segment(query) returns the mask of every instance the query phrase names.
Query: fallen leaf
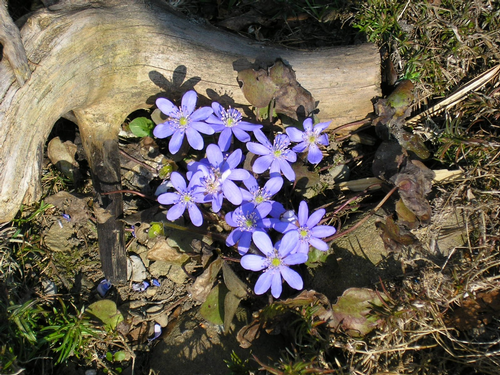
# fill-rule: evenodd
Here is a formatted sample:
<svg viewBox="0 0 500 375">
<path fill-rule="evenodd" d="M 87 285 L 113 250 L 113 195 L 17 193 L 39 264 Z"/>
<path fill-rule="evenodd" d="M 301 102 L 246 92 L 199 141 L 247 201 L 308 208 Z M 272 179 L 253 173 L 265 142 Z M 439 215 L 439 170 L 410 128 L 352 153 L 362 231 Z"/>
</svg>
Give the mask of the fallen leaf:
<svg viewBox="0 0 500 375">
<path fill-rule="evenodd" d="M 224 324 L 224 332 L 227 333 L 229 332 L 233 319 L 237 311 L 239 305 L 242 299 L 230 291 L 228 291 L 224 298 L 223 310 L 224 310 L 223 318 Z"/>
<path fill-rule="evenodd" d="M 399 199 L 396 203 L 395 207 L 398 218 L 398 222 L 403 225 L 410 229 L 414 229 L 417 228 L 419 223 L 417 218 L 415 214 L 410 210 L 406 207 L 402 199 Z"/>
<path fill-rule="evenodd" d="M 383 303 L 382 298 L 386 298 L 385 295 L 366 288 L 349 288 L 339 298 L 336 304 L 332 305 L 332 321 L 328 324 L 332 327 L 340 328 L 349 335 L 353 337 L 363 337 L 381 324 L 381 320 L 370 314 L 374 306 L 382 306 Z"/>
<path fill-rule="evenodd" d="M 413 83 L 407 79 L 398 84 L 391 94 L 385 99 L 378 99 L 374 106 L 375 111 L 378 117 L 373 122 L 377 135 L 384 140 L 389 140 L 397 131 L 401 130 L 405 122 L 405 119 L 411 115 L 411 108 L 410 106 L 414 98 L 413 95 Z"/>
<path fill-rule="evenodd" d="M 372 172 L 374 176 L 382 178 L 388 180 L 398 172 L 403 161 L 405 157 L 401 145 L 397 142 L 393 140 L 391 141 L 385 141 L 380 144 L 375 153 L 374 158 L 372 165 Z"/>
<path fill-rule="evenodd" d="M 296 120 L 300 117 L 306 117 L 315 109 L 315 101 L 311 94 L 306 90 L 297 82 L 295 72 L 288 66 L 284 64 L 281 60 L 277 60 L 274 65 L 267 69 L 258 69 L 260 70 L 249 69 L 243 70 L 238 73 L 238 81 L 241 82 L 241 88 L 246 99 L 254 106 L 258 108 L 268 107 L 271 101 L 275 99 L 274 110 Z"/>
<path fill-rule="evenodd" d="M 100 320 L 103 324 L 106 330 L 111 331 L 116 330 L 118 324 L 124 320 L 123 316 L 117 308 L 116 304 L 112 300 L 105 299 L 93 303 L 87 308 L 86 313 L 91 315 Z"/>
<path fill-rule="evenodd" d="M 399 143 L 403 148 L 412 153 L 421 160 L 425 160 L 429 158 L 431 154 L 425 145 L 421 137 L 417 134 L 413 134 L 401 129 L 394 131 L 394 134 Z"/>
<path fill-rule="evenodd" d="M 500 317 L 500 290 L 493 290 L 495 291 L 478 293 L 474 299 L 470 298 L 463 301 L 461 306 L 451 311 L 445 320 L 447 327 L 455 328 L 461 331 L 468 331 L 489 324 L 495 318 Z"/>
<path fill-rule="evenodd" d="M 414 160 L 406 163 L 406 164 L 400 172 L 391 178 L 391 181 L 399 188 L 398 192 L 406 207 L 417 216 L 417 217 L 422 223 L 426 223 L 430 220 L 431 214 L 431 208 L 425 196 L 431 191 L 432 185 L 432 181 L 435 176 L 434 172 L 428 168 L 421 162 L 416 160 Z"/>
<path fill-rule="evenodd" d="M 214 324 L 220 325 L 224 324 L 224 318 L 223 303 L 225 296 L 228 292 L 227 288 L 221 284 L 217 284 L 210 292 L 207 297 L 205 301 L 200 308 L 200 315 L 205 319 L 210 322 Z"/>
<path fill-rule="evenodd" d="M 147 258 L 154 261 L 163 261 L 169 263 L 169 264 L 182 265 L 190 258 L 187 254 L 181 253 L 178 249 L 171 246 L 167 243 L 167 240 L 159 237 L 157 237 L 157 241 L 152 248 L 148 251 Z"/>
<path fill-rule="evenodd" d="M 217 23 L 217 25 L 238 32 L 242 30 L 250 25 L 261 25 L 266 23 L 267 19 L 258 13 L 255 9 L 251 9 L 251 10 L 245 13 L 235 16 L 227 18 Z"/>
<path fill-rule="evenodd" d="M 214 283 L 221 268 L 224 261 L 220 258 L 215 259 L 204 271 L 200 276 L 198 276 L 193 284 L 187 288 L 193 299 L 199 302 L 204 302 L 211 291 Z"/>
<path fill-rule="evenodd" d="M 394 116 L 399 117 L 403 116 L 408 117 L 405 113 L 412 103 L 414 99 L 413 90 L 415 85 L 409 80 L 404 80 L 399 83 L 387 98 L 385 103 L 394 110 Z"/>
<path fill-rule="evenodd" d="M 239 298 L 244 298 L 248 295 L 247 286 L 234 272 L 230 266 L 224 261 L 222 264 L 223 278 L 226 286 L 233 294 Z"/>
<path fill-rule="evenodd" d="M 382 230 L 381 237 L 387 250 L 391 252 L 399 252 L 402 248 L 402 246 L 407 246 L 417 242 L 415 237 L 409 233 L 401 233 L 400 227 L 396 224 L 391 216 L 388 216 L 385 223 L 381 221 L 376 221 L 376 227 Z"/>
</svg>

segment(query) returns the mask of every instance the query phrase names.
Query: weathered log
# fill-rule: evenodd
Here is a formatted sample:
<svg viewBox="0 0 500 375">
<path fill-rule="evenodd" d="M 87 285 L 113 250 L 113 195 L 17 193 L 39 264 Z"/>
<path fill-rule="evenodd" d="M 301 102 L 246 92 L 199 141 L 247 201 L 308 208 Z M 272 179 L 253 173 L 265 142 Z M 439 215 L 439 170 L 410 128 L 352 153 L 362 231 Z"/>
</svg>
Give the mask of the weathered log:
<svg viewBox="0 0 500 375">
<path fill-rule="evenodd" d="M 3 53 L 12 68 L 18 83 L 21 87 L 28 80 L 31 74 L 28 64 L 28 62 L 25 51 L 22 45 L 21 37 L 18 29 L 10 17 L 7 10 L 7 0 L 0 0 L 0 43 L 3 47 Z"/>
<path fill-rule="evenodd" d="M 138 109 L 151 107 L 158 96 L 177 96 L 192 87 L 201 95 L 213 98 L 218 95 L 232 97 L 234 107 L 249 106 L 236 81 L 237 71 L 248 67 L 256 61 L 269 64 L 280 58 L 295 70 L 298 82 L 318 101 L 319 116 L 322 121 L 332 120 L 332 126 L 360 119 L 372 111 L 371 99 L 379 95 L 380 78 L 379 57 L 376 47 L 368 44 L 311 51 L 296 51 L 265 45 L 191 21 L 173 12 L 159 0 L 104 0 L 99 3 L 93 1 L 85 8 L 63 8 L 57 11 L 41 10 L 31 16 L 20 31 L 32 72 L 29 80 L 20 87 L 8 62 L 3 60 L 0 64 L 0 158 L 2 167 L 0 173 L 0 222 L 11 220 L 17 212 L 21 203 L 32 203 L 40 198 L 40 171 L 44 145 L 55 121 L 72 111 L 77 118 L 98 193 L 119 185 L 119 171 L 114 154 L 120 125 L 128 114 Z M 113 219 L 121 214 L 121 197 L 105 198 L 101 195 L 100 203 Z M 120 227 L 115 225 L 114 229 L 119 237 Z M 112 265 L 110 269 L 122 266 Z"/>
</svg>

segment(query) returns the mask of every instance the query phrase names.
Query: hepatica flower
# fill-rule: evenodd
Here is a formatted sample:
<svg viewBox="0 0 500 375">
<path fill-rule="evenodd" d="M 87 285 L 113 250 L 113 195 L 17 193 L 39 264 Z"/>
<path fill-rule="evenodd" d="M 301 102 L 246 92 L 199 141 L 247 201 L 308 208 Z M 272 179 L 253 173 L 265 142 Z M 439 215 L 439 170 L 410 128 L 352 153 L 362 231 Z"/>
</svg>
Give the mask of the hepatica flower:
<svg viewBox="0 0 500 375">
<path fill-rule="evenodd" d="M 268 201 L 272 206 L 271 212 L 269 213 L 271 217 L 278 218 L 286 210 L 281 203 L 272 200 L 272 197 L 280 191 L 283 185 L 283 179 L 280 175 L 269 179 L 261 189 L 256 179 L 251 175 L 246 179 L 242 181 L 248 190 L 241 189 L 243 198 L 244 201 L 251 202 L 257 205 Z"/>
<path fill-rule="evenodd" d="M 153 131 L 154 137 L 161 138 L 172 137 L 169 143 L 169 152 L 174 155 L 178 152 L 182 145 L 185 135 L 190 146 L 197 150 L 203 149 L 204 143 L 201 133 L 209 135 L 214 134 L 214 129 L 204 121 L 213 113 L 212 107 L 204 107 L 200 108 L 195 111 L 197 100 L 197 94 L 194 90 L 190 90 L 183 95 L 180 107 L 175 106 L 170 100 L 163 98 L 157 98 L 156 103 L 157 107 L 170 118 L 165 122 L 157 125 Z"/>
<path fill-rule="evenodd" d="M 213 211 L 217 213 L 221 209 L 224 197 L 236 206 L 242 204 L 242 194 L 241 189 L 232 181 L 239 181 L 247 178 L 251 175 L 246 169 L 236 168 L 240 163 L 243 156 L 241 150 L 236 150 L 225 159 L 221 149 L 216 144 L 209 144 L 206 151 L 207 159 L 200 162 L 195 162 L 189 165 L 191 181 L 196 180 L 194 183 L 200 186 L 205 195 L 205 202 L 211 202 Z"/>
<path fill-rule="evenodd" d="M 294 252 L 308 254 L 309 246 L 310 245 L 321 251 L 328 251 L 328 244 L 321 239 L 322 238 L 328 237 L 336 233 L 336 229 L 334 227 L 325 225 L 317 225 L 326 213 L 326 209 L 319 209 L 317 210 L 309 216 L 308 204 L 303 200 L 299 205 L 298 216 L 297 214 L 298 227 L 286 232 L 285 237 L 290 233 L 295 232 L 299 233 L 298 244 Z"/>
<path fill-rule="evenodd" d="M 242 116 L 239 110 L 231 108 L 226 110 L 217 102 L 213 102 L 212 105 L 213 113 L 206 121 L 214 127 L 215 132 L 220 133 L 218 144 L 222 151 L 227 151 L 231 144 L 233 134 L 239 141 L 247 143 L 250 139 L 250 135 L 246 131 L 253 131 L 262 128 L 262 125 L 257 125 L 241 120 Z"/>
<path fill-rule="evenodd" d="M 245 255 L 241 258 L 241 266 L 247 270 L 258 271 L 264 271 L 259 277 L 254 288 L 255 293 L 259 295 L 264 293 L 271 288 L 271 293 L 275 298 L 279 298 L 282 292 L 282 278 L 293 288 L 299 290 L 303 288 L 303 281 L 300 275 L 295 271 L 289 268 L 289 266 L 305 263 L 308 259 L 308 255 L 301 253 L 291 253 L 296 246 L 299 236 L 297 232 L 291 232 L 273 246 L 272 241 L 266 233 L 262 232 L 255 232 L 253 235 L 253 240 L 255 244 L 264 255 L 249 254 Z"/>
<path fill-rule="evenodd" d="M 266 218 L 272 208 L 270 203 L 266 202 L 257 206 L 253 203 L 244 203 L 233 211 L 226 214 L 225 217 L 227 224 L 235 228 L 229 235 L 226 240 L 226 246 L 233 246 L 238 242 L 238 252 L 243 255 L 248 251 L 251 241 L 253 232 L 265 232 L 266 229 L 270 227 L 270 220 Z"/>
<path fill-rule="evenodd" d="M 184 214 L 186 208 L 187 208 L 192 224 L 199 227 L 203 222 L 203 217 L 201 212 L 195 203 L 202 203 L 204 200 L 204 193 L 191 181 L 186 187 L 186 182 L 180 173 L 172 171 L 170 179 L 173 186 L 178 192 L 169 192 L 159 195 L 157 199 L 160 204 L 166 205 L 173 204 L 173 206 L 167 211 L 167 219 L 174 221 Z"/>
<path fill-rule="evenodd" d="M 272 176 L 282 172 L 289 181 L 295 181 L 295 173 L 290 164 L 295 162 L 297 158 L 296 153 L 289 149 L 290 139 L 286 134 L 277 134 L 272 145 L 270 142 L 261 130 L 255 130 L 254 133 L 257 139 L 261 143 L 251 142 L 246 143 L 249 151 L 257 155 L 261 155 L 254 163 L 253 168 L 252 166 L 254 172 L 259 174 L 264 172 L 269 169 Z"/>
<path fill-rule="evenodd" d="M 311 118 L 308 118 L 303 122 L 304 132 L 294 127 L 289 127 L 285 130 L 287 134 L 293 142 L 298 142 L 298 144 L 291 149 L 295 152 L 301 153 L 308 150 L 307 160 L 312 164 L 317 164 L 322 160 L 323 156 L 321 151 L 318 145 L 323 145 L 327 146 L 329 142 L 327 134 L 321 134 L 321 132 L 327 128 L 330 123 L 319 123 L 313 126 L 313 122 Z"/>
</svg>

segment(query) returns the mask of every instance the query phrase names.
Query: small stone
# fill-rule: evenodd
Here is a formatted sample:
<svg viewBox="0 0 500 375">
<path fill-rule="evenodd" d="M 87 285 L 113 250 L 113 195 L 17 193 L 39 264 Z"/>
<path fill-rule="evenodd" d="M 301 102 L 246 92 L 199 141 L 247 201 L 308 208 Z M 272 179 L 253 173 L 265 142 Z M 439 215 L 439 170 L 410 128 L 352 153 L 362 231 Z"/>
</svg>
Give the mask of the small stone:
<svg viewBox="0 0 500 375">
<path fill-rule="evenodd" d="M 128 280 L 135 282 L 141 282 L 147 278 L 147 270 L 140 257 L 135 255 L 131 255 L 128 259 L 127 276 Z"/>
<path fill-rule="evenodd" d="M 163 310 L 164 306 L 161 304 L 157 304 L 159 305 L 153 305 L 153 306 L 148 308 L 146 311 L 149 314 L 153 314 L 151 315 L 157 314 Z"/>
<path fill-rule="evenodd" d="M 145 301 L 135 300 L 137 301 L 130 301 L 128 308 L 131 309 L 137 309 L 141 307 L 142 307 L 148 303 Z"/>
<path fill-rule="evenodd" d="M 346 181 L 349 179 L 350 175 L 350 168 L 346 165 L 345 164 L 341 164 L 329 169 L 329 173 L 332 178 L 333 178 L 336 183 Z"/>
<path fill-rule="evenodd" d="M 157 291 L 158 293 L 158 288 L 153 287 L 149 287 L 151 288 L 146 289 L 146 296 L 148 297 L 152 297 L 152 296 L 156 295 Z"/>
<path fill-rule="evenodd" d="M 167 312 L 164 312 L 159 315 L 155 317 L 155 321 L 163 328 L 167 326 L 169 321 L 168 314 Z"/>
<path fill-rule="evenodd" d="M 52 224 L 52 225 L 47 233 L 44 238 L 45 245 L 52 251 L 57 252 L 69 251 L 75 246 L 77 239 L 73 240 L 72 238 L 74 234 L 74 228 L 72 224 L 63 219 L 64 220 L 59 220 Z"/>
</svg>

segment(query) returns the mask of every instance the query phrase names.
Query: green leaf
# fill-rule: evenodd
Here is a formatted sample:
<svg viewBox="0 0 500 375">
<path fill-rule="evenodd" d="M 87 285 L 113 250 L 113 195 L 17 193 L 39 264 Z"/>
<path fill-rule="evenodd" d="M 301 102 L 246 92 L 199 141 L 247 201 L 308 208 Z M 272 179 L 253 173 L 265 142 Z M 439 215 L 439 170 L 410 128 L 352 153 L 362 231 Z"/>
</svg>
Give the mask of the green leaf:
<svg viewBox="0 0 500 375">
<path fill-rule="evenodd" d="M 352 337 L 363 337 L 377 327 L 382 323 L 376 316 L 370 313 L 374 306 L 382 306 L 385 295 L 366 288 L 348 288 L 339 298 L 336 304 L 332 305 L 332 318 L 333 326 L 342 328 L 346 333 Z"/>
<path fill-rule="evenodd" d="M 125 360 L 127 356 L 125 352 L 123 351 L 117 351 L 114 355 L 114 361 L 119 362 L 123 361 Z"/>
<path fill-rule="evenodd" d="M 173 165 L 170 163 L 166 163 L 168 164 L 163 165 L 159 172 L 159 177 L 163 179 L 166 179 L 171 173 L 174 169 Z"/>
<path fill-rule="evenodd" d="M 110 362 L 114 361 L 113 360 L 113 355 L 112 353 L 108 351 L 107 353 L 106 351 L 106 359 Z"/>
<path fill-rule="evenodd" d="M 316 267 L 320 265 L 325 262 L 328 256 L 328 252 L 322 251 L 319 250 L 313 247 L 309 252 L 308 256 L 308 260 L 306 263 L 307 267 L 312 268 Z"/>
<path fill-rule="evenodd" d="M 138 117 L 133 120 L 129 123 L 129 127 L 131 132 L 138 137 L 143 137 L 152 136 L 152 131 L 155 125 L 153 121 L 147 118 L 143 117 Z"/>
<path fill-rule="evenodd" d="M 102 321 L 106 330 L 111 331 L 116 330 L 117 325 L 124 320 L 123 316 L 119 310 L 118 310 L 115 302 L 106 299 L 99 301 L 95 302 L 89 306 L 86 312 L 92 315 L 98 319 Z"/>
<path fill-rule="evenodd" d="M 200 313 L 203 318 L 210 322 L 214 324 L 221 325 L 224 323 L 223 314 L 223 303 L 225 295 L 227 292 L 227 287 L 218 284 L 212 289 L 207 298 L 200 308 Z"/>
<path fill-rule="evenodd" d="M 226 295 L 224 299 L 224 333 L 228 333 L 233 319 L 235 315 L 241 300 L 241 298 L 237 296 L 230 291 Z"/>
<path fill-rule="evenodd" d="M 237 297 L 241 299 L 246 297 L 248 295 L 247 290 L 247 286 L 235 273 L 232 269 L 227 263 L 228 262 L 223 262 L 222 266 L 224 283 L 229 290 Z"/>
<path fill-rule="evenodd" d="M 161 235 L 162 236 L 164 235 L 164 231 L 163 224 L 160 222 L 153 222 L 150 227 L 148 231 L 148 238 L 152 239 L 157 237 Z"/>
</svg>

